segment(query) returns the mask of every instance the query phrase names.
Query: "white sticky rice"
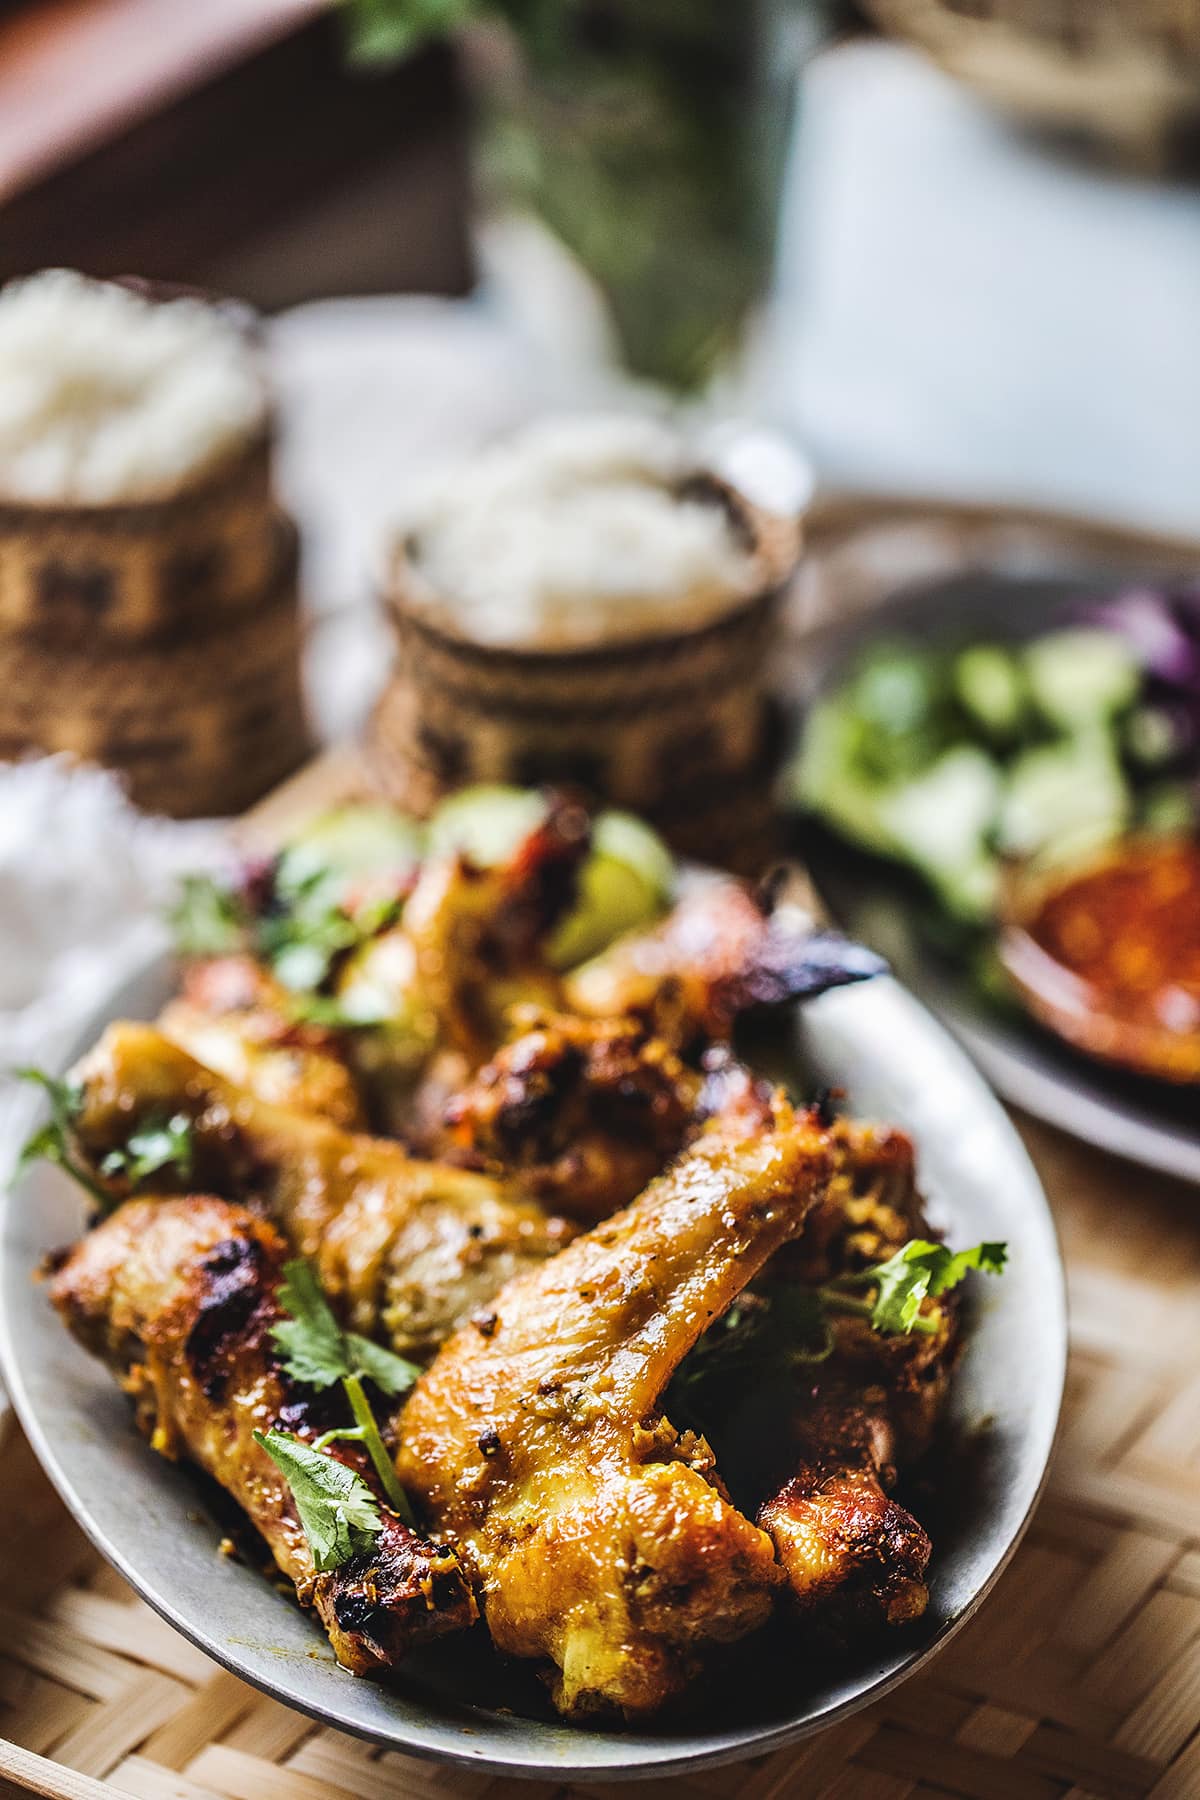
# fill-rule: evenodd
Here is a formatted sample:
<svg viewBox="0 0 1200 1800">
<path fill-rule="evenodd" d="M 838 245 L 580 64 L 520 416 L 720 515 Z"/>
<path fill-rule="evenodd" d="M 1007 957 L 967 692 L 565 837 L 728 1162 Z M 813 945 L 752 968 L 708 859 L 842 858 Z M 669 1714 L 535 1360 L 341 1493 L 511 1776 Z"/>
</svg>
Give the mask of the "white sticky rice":
<svg viewBox="0 0 1200 1800">
<path fill-rule="evenodd" d="M 237 321 L 198 299 L 151 300 L 116 284 L 93 280 L 68 270 L 49 270 L 7 284 L 0 292 L 0 498 L 44 504 L 107 504 L 164 497 L 182 488 L 243 446 L 262 427 L 266 391 L 252 346 Z"/>
<path fill-rule="evenodd" d="M 717 499 L 679 497 L 678 485 L 695 467 L 684 439 L 659 423 L 634 416 L 572 419 L 539 424 L 429 483 L 403 521 L 421 600 L 460 633 L 480 643 L 531 648 L 569 648 L 693 627 L 718 615 L 747 592 L 754 568 Z"/>
</svg>

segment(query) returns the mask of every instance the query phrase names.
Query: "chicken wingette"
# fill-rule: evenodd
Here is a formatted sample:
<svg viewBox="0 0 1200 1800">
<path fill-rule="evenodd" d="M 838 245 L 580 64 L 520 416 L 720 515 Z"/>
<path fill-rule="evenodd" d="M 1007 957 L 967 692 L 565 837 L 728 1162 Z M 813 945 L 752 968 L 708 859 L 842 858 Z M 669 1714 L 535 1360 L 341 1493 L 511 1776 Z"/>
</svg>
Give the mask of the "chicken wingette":
<svg viewBox="0 0 1200 1800">
<path fill-rule="evenodd" d="M 50 1278 L 49 1296 L 73 1334 L 110 1365 L 134 1402 L 140 1427 L 164 1456 L 189 1460 L 220 1484 L 245 1511 L 303 1604 L 317 1610 L 340 1663 L 360 1675 L 391 1670 L 415 1645 L 470 1624 L 476 1614 L 471 1591 L 452 1549 L 423 1540 L 387 1507 L 368 1458 L 359 1445 L 336 1444 L 331 1452 L 366 1481 L 378 1502 L 380 1529 L 373 1545 L 331 1571 L 318 1573 L 290 1491 L 278 1468 L 253 1435 L 278 1426 L 309 1442 L 326 1428 L 320 1397 L 288 1380 L 270 1336 L 281 1315 L 277 1297 L 288 1248 L 271 1225 L 227 1201 L 199 1198 L 131 1200 L 83 1238 Z"/>
<path fill-rule="evenodd" d="M 741 1637 L 765 1621 L 781 1577 L 770 1538 L 730 1504 L 704 1440 L 677 1431 L 659 1409 L 659 1398 L 678 1363 L 710 1320 L 725 1310 L 777 1249 L 800 1230 L 829 1173 L 828 1133 L 778 1097 L 769 1129 L 746 1138 L 708 1131 L 626 1210 L 577 1240 L 554 1260 L 507 1285 L 487 1313 L 457 1333 L 418 1383 L 400 1419 L 399 1474 L 439 1533 L 447 1534 L 480 1587 L 488 1628 L 500 1651 L 548 1664 L 554 1702 L 568 1718 L 606 1712 L 634 1720 L 652 1714 L 681 1691 L 707 1650 Z"/>
<path fill-rule="evenodd" d="M 551 1209 L 591 1224 L 631 1202 L 681 1147 L 694 1124 L 702 1081 L 672 1050 L 632 1019 L 594 1021 L 520 1007 L 512 1020 L 517 1034 L 446 1104 L 427 1145 L 435 1154 L 464 1158 L 498 1176 L 512 1178 Z"/>
<path fill-rule="evenodd" d="M 255 958 L 242 954 L 193 961 L 184 968 L 181 994 L 167 1005 L 157 1023 L 163 1034 L 204 1064 L 267 1102 L 324 1117 L 347 1130 L 366 1129 L 365 1106 L 347 1056 L 345 1035 L 295 1017 L 295 1000 Z"/>
<path fill-rule="evenodd" d="M 932 1546 L 925 1530 L 890 1494 L 900 1472 L 928 1449 L 945 1401 L 959 1333 L 956 1295 L 923 1302 L 923 1328 L 905 1336 L 880 1334 L 862 1317 L 832 1311 L 827 1318 L 831 1349 L 821 1360 L 805 1363 L 749 1400 L 733 1399 L 727 1432 L 718 1418 L 704 1419 L 723 1451 L 766 1496 L 755 1515 L 774 1540 L 796 1609 L 830 1636 L 847 1640 L 880 1621 L 896 1626 L 921 1616 L 927 1604 L 926 1572 Z M 812 1289 L 888 1258 L 913 1237 L 929 1238 L 916 1184 L 913 1145 L 904 1133 L 838 1119 L 833 1128 L 836 1164 L 827 1193 L 812 1210 L 803 1235 L 785 1249 L 770 1274 Z"/>
<path fill-rule="evenodd" d="M 658 1036 L 687 1054 L 698 1045 L 727 1041 L 739 1016 L 755 1009 L 810 998 L 833 987 L 855 983 L 886 971 L 886 964 L 873 953 L 835 934 L 815 927 L 811 913 L 768 888 L 757 890 L 731 878 L 713 878 L 696 883 L 657 926 L 620 937 L 605 951 L 564 978 L 565 1009 L 591 1017 L 634 1016 L 646 1022 Z"/>
<path fill-rule="evenodd" d="M 483 1307 L 511 1276 L 556 1253 L 574 1229 L 504 1184 L 476 1172 L 412 1159 L 394 1142 L 345 1132 L 327 1121 L 271 1106 L 202 1066 L 150 1026 L 114 1023 L 74 1072 L 79 1087 L 72 1128 L 78 1153 L 116 1200 L 130 1192 L 126 1169 L 106 1173 L 107 1158 L 121 1152 L 139 1126 L 173 1117 L 185 1122 L 191 1151 L 185 1171 L 157 1170 L 151 1179 L 157 1186 L 195 1188 L 247 1202 L 273 1221 L 297 1253 L 314 1261 L 329 1299 L 357 1332 L 384 1337 L 401 1354 L 425 1358 L 464 1320 Z"/>
</svg>

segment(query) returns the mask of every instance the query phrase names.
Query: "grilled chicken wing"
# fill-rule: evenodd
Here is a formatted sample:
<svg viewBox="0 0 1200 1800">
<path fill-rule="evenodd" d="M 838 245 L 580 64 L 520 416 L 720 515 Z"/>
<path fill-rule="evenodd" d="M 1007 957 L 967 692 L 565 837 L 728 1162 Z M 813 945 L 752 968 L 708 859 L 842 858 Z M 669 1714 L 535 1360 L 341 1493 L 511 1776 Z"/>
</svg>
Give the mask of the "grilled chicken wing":
<svg viewBox="0 0 1200 1800">
<path fill-rule="evenodd" d="M 339 1035 L 322 1026 L 297 1021 L 286 991 L 249 955 L 233 955 L 193 962 L 184 971 L 181 996 L 168 1004 L 157 1022 L 163 1034 L 204 1064 L 269 1103 L 328 1118 L 347 1130 L 365 1130 L 366 1120 L 362 1099 Z"/>
<path fill-rule="evenodd" d="M 518 1033 L 447 1104 L 429 1147 L 437 1154 L 462 1157 L 494 1174 L 516 1176 L 522 1188 L 552 1209 L 591 1224 L 631 1202 L 679 1149 L 693 1123 L 702 1082 L 668 1047 L 631 1019 L 593 1021 L 521 1008 L 512 1021 Z"/>
<path fill-rule="evenodd" d="M 432 860 L 423 867 L 399 928 L 413 948 L 416 982 L 423 1000 L 437 1021 L 441 1041 L 476 1065 L 484 1061 L 504 1038 L 507 1008 L 524 1000 L 553 1006 L 560 997 L 560 981 L 545 960 L 545 939 L 575 897 L 579 873 L 590 843 L 590 823 L 583 807 L 556 795 L 543 822 L 522 843 L 511 860 L 492 868 L 479 868 L 461 855 Z"/>
<path fill-rule="evenodd" d="M 680 1691 L 707 1647 L 735 1640 L 764 1621 L 780 1576 L 770 1539 L 729 1503 L 704 1440 L 677 1432 L 658 1410 L 659 1397 L 677 1364 L 712 1318 L 726 1309 L 774 1251 L 798 1231 L 829 1170 L 827 1134 L 779 1099 L 770 1130 L 743 1140 L 710 1130 L 627 1209 L 501 1292 L 490 1314 L 457 1333 L 418 1384 L 402 1416 L 398 1468 L 440 1532 L 449 1533 L 482 1589 L 487 1624 L 498 1649 L 552 1665 L 552 1692 L 565 1716 L 612 1711 L 631 1719 L 651 1714 Z"/>
<path fill-rule="evenodd" d="M 91 1232 L 70 1252 L 50 1281 L 50 1297 L 74 1335 L 112 1367 L 136 1406 L 139 1423 L 161 1454 L 189 1459 L 234 1496 L 265 1540 L 281 1572 L 294 1583 L 301 1603 L 316 1608 L 341 1664 L 361 1675 L 393 1668 L 415 1644 L 470 1624 L 476 1615 L 471 1590 L 452 1550 L 422 1540 L 385 1506 L 368 1458 L 358 1445 L 338 1444 L 331 1450 L 372 1485 L 380 1505 L 381 1531 L 373 1548 L 334 1571 L 318 1574 L 288 1488 L 273 1461 L 254 1441 L 253 1432 L 281 1425 L 299 1437 L 314 1439 L 329 1422 L 314 1417 L 321 1400 L 290 1383 L 279 1367 L 269 1332 L 280 1315 L 276 1294 L 287 1249 L 275 1229 L 238 1206 L 212 1198 L 131 1201 Z"/>
<path fill-rule="evenodd" d="M 904 1623 L 923 1614 L 928 1596 L 924 1578 L 932 1547 L 924 1528 L 888 1494 L 902 1468 L 927 1450 L 945 1399 L 957 1341 L 957 1311 L 952 1294 L 923 1303 L 929 1329 L 905 1337 L 880 1335 L 861 1318 L 835 1315 L 831 1320 L 834 1348 L 826 1361 L 808 1366 L 789 1410 L 775 1406 L 765 1435 L 760 1420 L 744 1416 L 740 1432 L 758 1446 L 749 1455 L 772 1474 L 771 1491 L 756 1516 L 775 1542 L 796 1606 L 842 1638 L 873 1622 Z M 814 1208 L 802 1237 L 785 1251 L 776 1268 L 813 1286 L 887 1258 L 913 1236 L 928 1236 L 915 1181 L 913 1146 L 905 1134 L 839 1120 L 833 1129 L 838 1161 L 827 1195 Z"/>
<path fill-rule="evenodd" d="M 807 910 L 729 878 L 699 882 L 653 929 L 630 933 L 564 979 L 565 1004 L 569 1010 L 593 1017 L 633 1016 L 645 1020 L 662 1039 L 686 1052 L 698 1043 L 728 1040 L 736 1017 L 755 1008 L 808 998 L 829 988 L 869 978 L 887 966 L 869 950 L 815 927 Z"/>
<path fill-rule="evenodd" d="M 384 1336 L 402 1354 L 425 1358 L 461 1322 L 485 1305 L 512 1275 L 554 1254 L 572 1233 L 571 1226 L 484 1174 L 412 1159 L 396 1143 L 344 1132 L 329 1122 L 269 1105 L 205 1068 L 150 1027 L 126 1023 L 112 1026 L 75 1072 L 83 1087 L 74 1129 L 80 1154 L 98 1173 L 108 1153 L 125 1145 L 136 1126 L 182 1113 L 190 1122 L 193 1158 L 186 1184 L 251 1203 L 273 1220 L 297 1252 L 313 1260 L 331 1300 L 358 1332 Z M 127 1182 L 101 1174 L 116 1199 L 125 1197 Z M 152 1177 L 157 1185 L 171 1186 L 165 1171 Z"/>
</svg>

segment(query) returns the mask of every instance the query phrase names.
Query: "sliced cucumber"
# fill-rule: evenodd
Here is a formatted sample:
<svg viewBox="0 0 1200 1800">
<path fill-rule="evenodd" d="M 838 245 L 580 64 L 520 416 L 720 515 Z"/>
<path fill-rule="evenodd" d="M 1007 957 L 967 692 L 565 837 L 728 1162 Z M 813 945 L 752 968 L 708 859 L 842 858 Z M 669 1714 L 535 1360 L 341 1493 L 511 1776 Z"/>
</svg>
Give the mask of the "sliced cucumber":
<svg viewBox="0 0 1200 1800">
<path fill-rule="evenodd" d="M 429 854 L 437 856 L 458 852 L 480 867 L 492 867 L 504 862 L 547 815 L 547 800 L 539 790 L 511 786 L 482 784 L 465 788 L 442 802 L 428 823 Z"/>
<path fill-rule="evenodd" d="M 997 870 L 988 846 L 1002 796 L 1002 777 L 992 758 L 978 746 L 961 745 L 944 753 L 925 773 L 891 789 L 879 799 L 882 826 L 903 856 L 931 882 L 945 905 L 957 917 L 971 921 L 985 918 L 994 904 Z"/>
<path fill-rule="evenodd" d="M 582 870 L 579 899 L 550 941 L 548 956 L 552 966 L 565 970 L 595 955 L 620 934 L 651 922 L 663 911 L 674 883 L 675 864 L 664 843 L 650 827 L 630 814 L 612 811 L 599 815 L 593 832 L 593 848 Z"/>
<path fill-rule="evenodd" d="M 1003 851 L 1024 857 L 1049 852 L 1068 854 L 1117 835 L 1128 824 L 1132 796 L 1116 756 L 1111 735 L 1105 729 L 1094 729 L 1075 737 L 1025 751 L 1011 766 L 999 822 L 998 841 Z"/>
<path fill-rule="evenodd" d="M 1033 700 L 1047 721 L 1062 731 L 1073 733 L 1108 722 L 1135 702 L 1141 688 L 1142 672 L 1130 648 L 1114 633 L 1098 629 L 1075 628 L 1049 634 L 1028 644 L 1023 655 Z"/>
<path fill-rule="evenodd" d="M 424 829 L 417 821 L 383 804 L 354 804 L 328 811 L 304 827 L 288 844 L 281 857 L 277 880 L 282 892 L 298 892 L 326 874 L 340 883 L 372 875 L 404 877 L 417 865 L 424 851 Z"/>
<path fill-rule="evenodd" d="M 808 716 L 800 755 L 788 774 L 791 799 L 819 816 L 852 841 L 877 854 L 897 854 L 899 847 L 880 816 L 889 789 L 878 781 L 864 777 L 857 758 L 860 724 L 844 697 L 835 695 L 816 703 Z"/>
<path fill-rule="evenodd" d="M 1029 692 L 1024 670 L 1017 656 L 1003 646 L 979 643 L 964 650 L 955 658 L 952 674 L 954 691 L 971 724 L 990 741 L 1007 744 L 1018 738 L 1028 717 Z"/>
</svg>

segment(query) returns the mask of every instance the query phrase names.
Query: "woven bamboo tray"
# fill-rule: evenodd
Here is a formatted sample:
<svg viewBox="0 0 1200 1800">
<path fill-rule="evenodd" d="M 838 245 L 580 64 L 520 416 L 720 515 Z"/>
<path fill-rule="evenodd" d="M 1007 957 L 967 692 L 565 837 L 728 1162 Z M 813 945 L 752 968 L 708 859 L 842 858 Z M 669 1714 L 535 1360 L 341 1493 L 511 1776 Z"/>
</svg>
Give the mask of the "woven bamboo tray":
<svg viewBox="0 0 1200 1800">
<path fill-rule="evenodd" d="M 1045 1498 L 1013 1563 L 979 1613 L 931 1669 L 850 1721 L 769 1758 L 691 1777 L 577 1790 L 610 1800 L 988 1800 L 1200 1800 L 1200 1191 L 1133 1169 L 1039 1127 L 1021 1126 L 1052 1201 L 1067 1262 L 1072 1318 L 1072 1358 L 1061 1438 Z M 521 1783 L 381 1752 L 295 1714 L 224 1673 L 154 1616 L 98 1557 L 66 1514 L 14 1426 L 0 1445 L 0 1798 L 31 1792 L 65 1800 L 343 1800 L 568 1800 L 571 1790 L 549 1783 Z M 811 627 L 830 607 L 869 604 L 880 566 L 939 570 L 1031 547 L 1028 519 L 966 509 L 931 526 L 915 506 L 886 503 L 816 521 L 818 549 L 795 619 Z M 315 764 L 252 815 L 247 838 L 270 843 L 298 819 L 361 790 L 363 762 L 345 751 Z M 1141 569 L 1197 566 L 1197 548 L 1086 530 L 1077 549 Z M 1075 548 L 1070 529 L 1058 522 L 1053 541 Z"/>
<path fill-rule="evenodd" d="M 931 1670 L 851 1721 L 760 1762 L 653 1784 L 610 1784 L 592 1794 L 680 1800 L 946 1800 L 1197 1800 L 1200 1777 L 1200 1195 L 1142 1175 L 1039 1130 L 1028 1137 L 1053 1201 L 1069 1263 L 1074 1352 L 1063 1432 L 1047 1495 L 1014 1562 L 978 1615 Z M 551 1783 L 522 1784 L 379 1752 L 293 1713 L 221 1671 L 149 1611 L 84 1541 L 14 1427 L 0 1453 L 0 1787 L 77 1800 L 124 1794 L 156 1800 L 513 1800 L 566 1793 Z"/>
</svg>

